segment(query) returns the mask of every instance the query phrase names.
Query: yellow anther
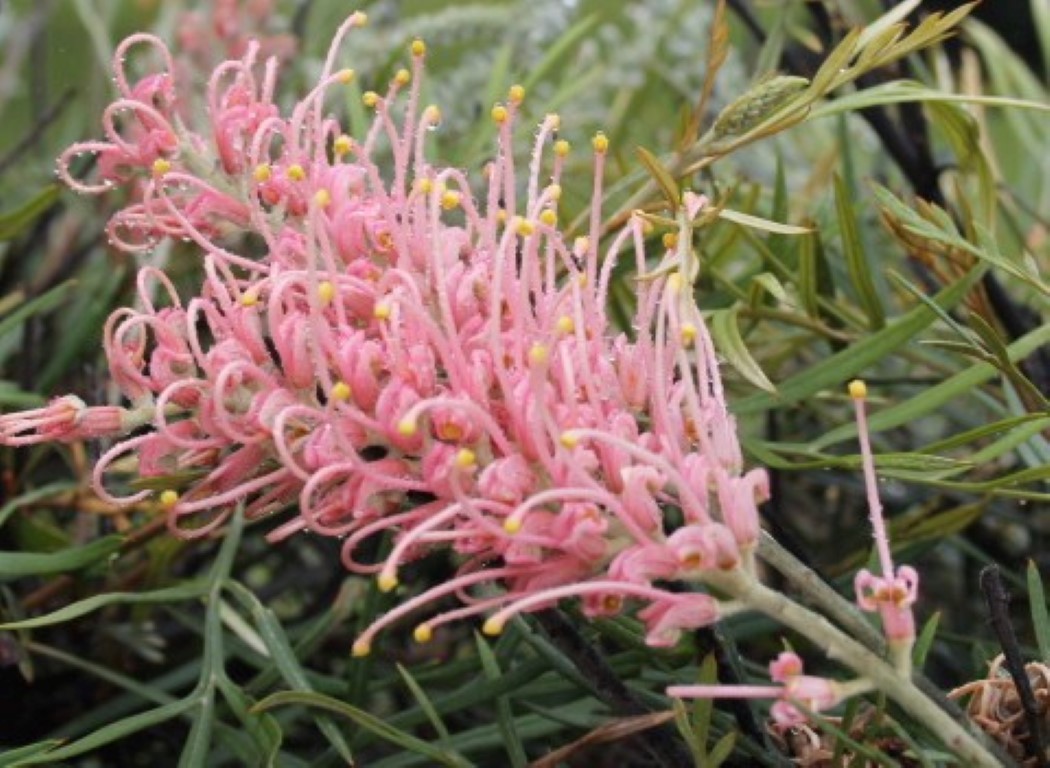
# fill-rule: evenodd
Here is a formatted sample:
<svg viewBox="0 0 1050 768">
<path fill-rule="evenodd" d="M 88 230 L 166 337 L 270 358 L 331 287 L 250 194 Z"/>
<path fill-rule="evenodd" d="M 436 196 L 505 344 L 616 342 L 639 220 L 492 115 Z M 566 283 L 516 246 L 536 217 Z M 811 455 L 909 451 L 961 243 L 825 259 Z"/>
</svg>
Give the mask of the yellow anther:
<svg viewBox="0 0 1050 768">
<path fill-rule="evenodd" d="M 544 119 L 544 125 L 549 130 L 557 131 L 560 127 L 560 115 L 553 113 L 548 113 Z"/>
<path fill-rule="evenodd" d="M 352 26 L 358 27 L 362 27 L 366 25 L 368 19 L 367 14 L 361 11 L 355 11 L 351 17 Z"/>
<path fill-rule="evenodd" d="M 554 144 L 554 151 L 557 156 L 564 157 L 568 155 L 571 149 L 570 141 L 559 139 Z"/>
<path fill-rule="evenodd" d="M 562 315 L 557 319 L 556 326 L 558 331 L 563 334 L 570 334 L 574 332 L 575 328 L 575 324 L 573 318 L 568 315 Z"/>
<path fill-rule="evenodd" d="M 161 177 L 170 171 L 172 166 L 170 162 L 163 158 L 157 158 L 152 165 L 152 174 L 156 177 Z"/>
<path fill-rule="evenodd" d="M 864 400 L 867 396 L 867 390 L 866 383 L 862 380 L 856 379 L 848 383 L 848 390 L 850 397 L 856 400 Z"/>
<path fill-rule="evenodd" d="M 513 535 L 520 531 L 522 527 L 522 522 L 518 519 L 509 517 L 504 520 L 503 528 L 506 533 Z"/>
<path fill-rule="evenodd" d="M 687 347 L 693 343 L 698 333 L 697 327 L 691 323 L 683 323 L 680 330 L 682 342 Z"/>
<path fill-rule="evenodd" d="M 426 623 L 416 626 L 413 632 L 413 637 L 416 642 L 422 644 L 430 642 L 433 636 L 433 629 Z"/>
<path fill-rule="evenodd" d="M 397 430 L 400 435 L 407 437 L 414 436 L 418 430 L 418 425 L 415 419 L 406 417 L 399 420 L 397 424 Z"/>
<path fill-rule="evenodd" d="M 497 222 L 502 224 L 506 222 L 507 218 L 507 212 L 503 209 L 498 209 L 496 216 Z"/>
<path fill-rule="evenodd" d="M 411 42 L 410 48 L 412 55 L 419 57 L 425 55 L 426 51 L 426 44 L 422 39 L 416 38 Z"/>
<path fill-rule="evenodd" d="M 389 301 L 383 300 L 384 301 L 377 302 L 373 311 L 373 315 L 376 319 L 383 320 L 389 319 L 392 313 L 392 307 Z"/>
<path fill-rule="evenodd" d="M 169 509 L 175 506 L 179 500 L 179 494 L 175 491 L 171 489 L 167 489 L 161 493 L 159 499 L 162 506 Z"/>
<path fill-rule="evenodd" d="M 563 447 L 570 449 L 575 448 L 579 443 L 579 439 L 575 433 L 570 431 L 565 431 L 560 435 L 559 440 Z"/>
<path fill-rule="evenodd" d="M 505 123 L 509 116 L 507 108 L 501 104 L 496 104 L 492 109 L 490 114 L 494 122 L 500 124 Z"/>
<path fill-rule="evenodd" d="M 553 227 L 557 224 L 558 218 L 556 211 L 548 208 L 542 211 L 539 216 L 539 220 L 545 225 L 549 227 Z"/>
<path fill-rule="evenodd" d="M 504 626 L 504 622 L 498 621 L 495 617 L 491 617 L 483 623 L 482 632 L 488 636 L 497 636 L 502 633 Z"/>
<path fill-rule="evenodd" d="M 595 152 L 599 154 L 603 154 L 608 150 L 609 144 L 609 140 L 603 132 L 597 132 L 592 141 L 592 145 Z"/>
<path fill-rule="evenodd" d="M 654 226 L 652 222 L 648 220 L 643 220 L 641 225 L 642 233 L 647 236 L 652 234 L 654 230 Z"/>
<path fill-rule="evenodd" d="M 272 175 L 271 165 L 263 163 L 256 166 L 253 171 L 253 177 L 256 182 L 263 183 L 269 181 Z"/>
<path fill-rule="evenodd" d="M 562 187 L 558 184 L 552 184 L 547 187 L 547 197 L 552 201 L 559 201 L 562 195 Z"/>
<path fill-rule="evenodd" d="M 461 195 L 459 192 L 452 190 L 447 190 L 442 193 L 440 203 L 442 208 L 446 210 L 452 210 L 459 206 L 461 199 Z"/>
<path fill-rule="evenodd" d="M 321 188 L 315 192 L 313 199 L 316 205 L 321 208 L 327 207 L 331 202 L 331 194 L 327 189 Z"/>
<path fill-rule="evenodd" d="M 366 641 L 358 640 L 353 643 L 351 652 L 353 657 L 361 658 L 369 655 L 371 651 L 371 645 Z"/>
<path fill-rule="evenodd" d="M 590 245 L 589 240 L 586 236 L 576 237 L 573 243 L 573 253 L 578 257 L 584 255 L 588 250 Z"/>
<path fill-rule="evenodd" d="M 345 381 L 336 381 L 333 385 L 330 391 L 330 399 L 334 401 L 343 402 L 348 401 L 352 394 L 350 386 Z"/>
<path fill-rule="evenodd" d="M 367 108 L 375 108 L 379 102 L 380 98 L 379 94 L 374 91 L 367 91 L 362 96 L 362 102 Z"/>
<path fill-rule="evenodd" d="M 535 224 L 530 220 L 520 217 L 515 217 L 514 225 L 514 229 L 516 233 L 524 237 L 532 235 L 535 230 Z"/>
<path fill-rule="evenodd" d="M 680 272 L 674 272 L 667 278 L 667 285 L 668 289 L 675 293 L 681 291 L 683 284 L 683 278 Z"/>
<path fill-rule="evenodd" d="M 399 582 L 396 575 L 384 572 L 379 575 L 377 581 L 378 588 L 381 592 L 388 593 L 397 587 Z"/>
<path fill-rule="evenodd" d="M 462 448 L 456 453 L 455 460 L 455 465 L 460 469 L 468 469 L 476 465 L 477 458 L 475 452 L 466 448 Z"/>
<path fill-rule="evenodd" d="M 326 280 L 319 283 L 317 289 L 317 295 L 320 302 L 324 305 L 330 304 L 335 297 L 336 293 L 336 286 L 331 282 Z"/>
<path fill-rule="evenodd" d="M 511 86 L 508 92 L 508 100 L 515 105 L 519 105 L 524 99 L 525 95 L 525 91 L 524 87 L 518 84 L 516 84 Z"/>
<path fill-rule="evenodd" d="M 342 134 L 335 139 L 333 143 L 333 150 L 336 156 L 342 156 L 347 154 L 354 148 L 354 140 L 349 136 L 345 134 Z"/>
<path fill-rule="evenodd" d="M 429 179 L 423 178 L 417 180 L 415 183 L 415 187 L 418 192 L 422 194 L 429 194 L 433 189 L 433 182 Z"/>
<path fill-rule="evenodd" d="M 355 70 L 348 68 L 339 71 L 336 75 L 336 80 L 342 84 L 348 84 L 352 82 L 355 76 Z"/>
<path fill-rule="evenodd" d="M 247 307 L 251 307 L 257 305 L 259 301 L 258 293 L 254 289 L 250 289 L 242 294 L 239 301 L 242 306 Z"/>
<path fill-rule="evenodd" d="M 678 241 L 678 234 L 673 232 L 667 232 L 662 237 L 662 243 L 667 250 L 673 250 L 677 247 Z"/>
<path fill-rule="evenodd" d="M 423 112 L 423 116 L 429 125 L 434 126 L 439 125 L 442 119 L 442 114 L 440 108 L 435 105 L 428 105 Z"/>
<path fill-rule="evenodd" d="M 549 348 L 545 345 L 539 342 L 534 342 L 530 348 L 528 354 L 528 358 L 531 365 L 536 366 L 541 366 L 547 363 L 549 359 Z"/>
<path fill-rule="evenodd" d="M 411 73 L 406 69 L 401 68 L 394 76 L 394 82 L 400 86 L 406 86 L 411 80 Z"/>
<path fill-rule="evenodd" d="M 285 174 L 288 179 L 294 182 L 298 182 L 304 180 L 306 177 L 305 169 L 299 164 L 292 164 L 287 167 Z"/>
</svg>

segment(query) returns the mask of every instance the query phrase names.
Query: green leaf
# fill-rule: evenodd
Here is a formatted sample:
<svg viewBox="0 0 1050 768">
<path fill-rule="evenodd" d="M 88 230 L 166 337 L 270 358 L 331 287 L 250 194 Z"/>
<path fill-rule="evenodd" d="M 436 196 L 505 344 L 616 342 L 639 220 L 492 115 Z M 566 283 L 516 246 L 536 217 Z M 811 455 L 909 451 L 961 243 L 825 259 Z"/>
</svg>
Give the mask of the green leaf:
<svg viewBox="0 0 1050 768">
<path fill-rule="evenodd" d="M 502 694 L 495 699 L 497 722 L 508 757 L 513 768 L 524 768 L 528 762 L 507 696 Z M 497 660 L 485 639 L 479 634 L 475 632 L 475 642 L 486 677 L 493 682 L 501 677 L 501 671 Z"/>
<path fill-rule="evenodd" d="M 424 690 L 404 666 L 398 663 L 396 667 L 400 675 L 412 694 L 420 708 L 426 715 L 428 720 L 442 742 L 442 745 L 447 747 L 447 742 L 450 737 L 448 729 L 434 705 Z"/>
<path fill-rule="evenodd" d="M 30 629 L 59 624 L 81 617 L 101 608 L 117 604 L 135 604 L 162 603 L 198 599 L 204 596 L 208 590 L 207 580 L 196 579 L 174 587 L 147 592 L 135 593 L 110 593 L 94 596 L 71 604 L 49 614 L 19 621 L 0 624 L 0 630 Z"/>
<path fill-rule="evenodd" d="M 1048 610 L 1045 592 L 1041 576 L 1034 561 L 1029 560 L 1026 575 L 1033 626 L 1039 650 L 1039 658 L 1044 661 L 1050 658 L 1050 614 Z"/>
<path fill-rule="evenodd" d="M 12 240 L 30 227 L 38 217 L 52 207 L 59 197 L 60 189 L 55 183 L 47 186 L 35 196 L 20 207 L 11 212 L 0 214 L 0 242 Z"/>
<path fill-rule="evenodd" d="M 925 663 L 926 658 L 935 638 L 940 616 L 940 612 L 935 612 L 925 623 L 917 639 L 912 652 L 913 664 L 916 669 L 922 669 Z"/>
<path fill-rule="evenodd" d="M 806 227 L 781 223 L 737 211 L 722 208 L 718 212 L 719 218 L 744 226 L 777 234 L 788 235 L 804 235 L 810 233 L 811 229 Z"/>
<path fill-rule="evenodd" d="M 717 310 L 711 314 L 711 332 L 718 350 L 726 359 L 745 379 L 758 388 L 770 393 L 776 393 L 776 388 L 751 355 L 740 333 L 738 323 L 738 306 L 723 310 Z"/>
<path fill-rule="evenodd" d="M 20 761 L 19 765 L 47 764 L 54 765 L 60 762 L 98 749 L 106 745 L 140 731 L 163 723 L 185 714 L 197 704 L 196 698 L 190 697 L 107 724 L 90 734 L 61 747 Z"/>
<path fill-rule="evenodd" d="M 76 280 L 70 280 L 56 286 L 45 293 L 34 298 L 0 320 L 0 338 L 11 332 L 26 320 L 34 315 L 46 313 L 57 307 L 66 301 L 69 293 L 76 284 Z"/>
<path fill-rule="evenodd" d="M 670 171 L 663 165 L 657 157 L 643 147 L 639 146 L 635 148 L 639 158 L 651 175 L 663 193 L 669 207 L 674 211 L 678 208 L 681 196 L 678 185 Z"/>
<path fill-rule="evenodd" d="M 869 417 L 869 428 L 873 433 L 914 422 L 922 417 L 971 394 L 983 383 L 993 378 L 997 373 L 995 367 L 987 363 L 978 363 L 936 385 L 926 388 L 920 393 L 897 405 L 882 409 Z M 1007 349 L 1010 359 L 1014 361 L 1023 359 L 1042 346 L 1050 342 L 1050 325 L 1043 325 L 1010 344 Z M 856 436 L 856 427 L 851 422 L 831 430 L 822 437 L 807 446 L 816 450 Z"/>
<path fill-rule="evenodd" d="M 885 313 L 874 284 L 872 266 L 867 256 L 848 190 L 843 180 L 837 173 L 833 177 L 836 212 L 847 270 L 850 276 L 853 287 L 868 319 L 869 329 L 877 330 L 885 325 Z"/>
<path fill-rule="evenodd" d="M 0 580 L 5 580 L 30 576 L 48 575 L 82 569 L 110 557 L 118 552 L 124 541 L 124 536 L 110 535 L 93 541 L 86 545 L 48 553 L 0 552 Z"/>
<path fill-rule="evenodd" d="M 44 741 L 35 743 L 17 748 L 5 750 L 0 756 L 0 768 L 6 768 L 25 764 L 26 759 L 41 755 L 53 750 L 64 742 L 59 739 L 51 739 Z"/>
<path fill-rule="evenodd" d="M 286 691 L 273 694 L 265 698 L 254 706 L 252 711 L 261 712 L 287 705 L 296 705 L 321 709 L 349 719 L 359 726 L 400 748 L 414 752 L 429 758 L 442 765 L 454 768 L 469 766 L 472 764 L 460 755 L 436 747 L 390 725 L 383 719 L 338 700 L 315 692 Z"/>
<path fill-rule="evenodd" d="M 739 400 L 731 410 L 739 414 L 753 413 L 773 407 L 797 402 L 830 387 L 838 388 L 869 366 L 884 359 L 916 337 L 937 317 L 927 306 L 918 306 L 887 325 L 881 330 L 867 336 L 844 350 L 824 359 L 779 385 L 776 395 L 763 393 Z M 983 268 L 977 267 L 954 284 L 944 289 L 934 297 L 935 303 L 944 310 L 954 307 L 971 289 L 985 272 Z"/>
</svg>

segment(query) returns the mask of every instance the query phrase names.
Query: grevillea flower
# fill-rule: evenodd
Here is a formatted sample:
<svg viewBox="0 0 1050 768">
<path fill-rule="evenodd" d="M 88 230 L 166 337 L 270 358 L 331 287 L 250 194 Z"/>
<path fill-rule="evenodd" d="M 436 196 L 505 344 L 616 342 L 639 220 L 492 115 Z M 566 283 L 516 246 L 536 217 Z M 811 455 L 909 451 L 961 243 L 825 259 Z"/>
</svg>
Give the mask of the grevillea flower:
<svg viewBox="0 0 1050 768">
<path fill-rule="evenodd" d="M 135 253 L 164 238 L 188 241 L 202 259 L 198 290 L 182 297 L 160 270 L 142 268 L 136 306 L 120 309 L 106 322 L 105 348 L 114 381 L 130 403 L 127 410 L 62 398 L 43 410 L 0 417 L 0 441 L 13 446 L 42 440 L 120 437 L 94 468 L 97 492 L 115 504 L 143 501 L 150 491 L 121 496 L 110 486 L 116 458 L 137 460 L 138 475 L 171 485 L 159 495 L 174 534 L 190 539 L 216 531 L 240 503 L 249 519 L 267 518 L 274 543 L 304 530 L 343 538 L 342 561 L 351 571 L 376 574 L 381 590 L 396 589 L 403 566 L 440 549 L 453 551 L 460 565 L 454 577 L 406 599 L 362 633 L 353 652 L 367 654 L 379 631 L 411 613 L 431 611 L 414 635 L 425 642 L 440 624 L 485 614 L 485 631 L 496 634 L 513 615 L 577 598 L 589 616 L 636 610 L 652 645 L 662 646 L 739 608 L 703 592 L 670 591 L 668 582 L 702 583 L 704 574 L 751 567 L 768 480 L 761 468 L 745 472 L 734 424 L 726 405 L 713 344 L 693 297 L 692 225 L 707 201 L 687 192 L 656 272 L 648 270 L 647 223 L 636 216 L 599 252 L 603 168 L 610 141 L 601 133 L 593 138 L 594 178 L 588 233 L 570 243 L 559 228 L 560 183 L 570 145 L 556 136 L 561 120 L 548 114 L 537 127 L 526 173 L 515 164 L 514 142 L 524 90 L 516 85 L 493 110 L 497 153 L 480 180 L 429 159 L 426 140 L 441 118 L 437 107 L 419 104 L 425 44 L 411 43 L 412 68 L 398 71 L 384 93 L 368 91 L 363 101 L 376 117 L 365 133 L 350 137 L 324 105 L 355 74 L 337 66 L 342 39 L 365 20 L 356 13 L 340 27 L 315 87 L 287 111 L 274 100 L 278 64 L 249 42 L 241 58 L 218 65 L 208 84 L 205 115 L 184 107 L 194 103 L 161 41 L 147 34 L 132 37 L 116 51 L 119 97 L 103 118 L 104 139 L 72 146 L 59 160 L 60 174 L 73 189 L 93 194 L 121 184 L 132 198 L 108 225 L 115 245 Z M 615 330 L 605 312 L 614 266 L 630 257 L 639 278 L 633 336 Z M 134 45 L 159 51 L 162 70 L 132 82 L 123 60 Z M 382 562 L 361 562 L 362 541 L 390 533 L 394 548 Z M 72 179 L 68 162 L 85 151 L 99 156 L 95 182 Z M 434 613 L 453 597 L 460 606 Z"/>
<path fill-rule="evenodd" d="M 825 678 L 803 674 L 803 660 L 794 652 L 784 651 L 769 666 L 770 678 L 779 685 L 714 685 L 674 686 L 668 689 L 668 695 L 686 698 L 771 698 L 776 700 L 769 711 L 776 726 L 791 727 L 807 722 L 809 717 L 795 705 L 800 704 L 812 712 L 820 712 L 835 706 L 848 694 L 859 692 L 859 690 L 848 690 L 847 686 Z"/>
</svg>

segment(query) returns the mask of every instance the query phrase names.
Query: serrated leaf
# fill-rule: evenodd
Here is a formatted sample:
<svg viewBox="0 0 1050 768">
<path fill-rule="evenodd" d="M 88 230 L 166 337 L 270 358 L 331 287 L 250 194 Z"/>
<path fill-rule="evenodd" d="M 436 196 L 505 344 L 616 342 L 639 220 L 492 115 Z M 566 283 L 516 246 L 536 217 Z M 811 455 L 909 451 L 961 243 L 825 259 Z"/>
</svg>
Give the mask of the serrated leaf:
<svg viewBox="0 0 1050 768">
<path fill-rule="evenodd" d="M 738 323 L 738 307 L 714 311 L 711 316 L 711 332 L 718 350 L 734 368 L 749 382 L 768 393 L 775 394 L 777 390 L 750 353 L 740 333 Z"/>
</svg>

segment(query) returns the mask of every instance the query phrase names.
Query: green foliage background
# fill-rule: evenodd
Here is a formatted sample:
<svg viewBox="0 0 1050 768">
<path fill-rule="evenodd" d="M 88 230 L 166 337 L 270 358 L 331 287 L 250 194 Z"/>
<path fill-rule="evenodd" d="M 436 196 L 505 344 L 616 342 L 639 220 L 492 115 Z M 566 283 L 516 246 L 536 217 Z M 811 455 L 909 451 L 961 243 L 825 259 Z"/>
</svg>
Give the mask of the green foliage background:
<svg viewBox="0 0 1050 768">
<path fill-rule="evenodd" d="M 426 97 L 444 110 L 436 154 L 455 165 L 477 170 L 493 150 L 487 109 L 516 81 L 528 87 L 525 125 L 557 110 L 565 137 L 582 149 L 599 127 L 612 141 L 606 214 L 641 206 L 658 215 L 664 206 L 650 175 L 666 174 L 733 210 L 813 231 L 799 236 L 713 219 L 696 245 L 703 259 L 697 297 L 710 315 L 750 460 L 774 470 L 774 500 L 764 511 L 769 531 L 846 595 L 850 574 L 868 558 L 869 545 L 846 381 L 860 375 L 869 381 L 879 469 L 897 551 L 924 574 L 921 618 L 939 617 L 925 672 L 945 689 L 979 676 L 998 649 L 976 584 L 979 568 L 998 561 L 1015 590 L 1015 625 L 1028 659 L 1048 659 L 1045 605 L 1036 575 L 1047 563 L 1050 357 L 1045 270 L 1050 254 L 1050 144 L 1047 75 L 974 17 L 966 20 L 953 53 L 935 40 L 850 78 L 846 65 L 828 70 L 830 94 L 811 90 L 721 139 L 687 129 L 710 69 L 715 4 L 668 0 L 642 3 L 544 0 L 462 3 L 361 2 L 371 16 L 368 34 L 352 37 L 344 55 L 366 88 L 384 83 L 404 61 L 407 41 L 422 35 L 429 49 Z M 395 629 L 371 660 L 349 659 L 354 632 L 389 603 L 370 582 L 341 572 L 337 543 L 304 536 L 272 549 L 256 530 L 235 527 L 221 540 L 188 545 L 161 535 L 156 507 L 114 517 L 93 499 L 85 478 L 96 446 L 75 445 L 0 453 L 0 687 L 0 765 L 337 765 L 355 758 L 359 766 L 521 765 L 592 734 L 562 765 L 593 765 L 610 753 L 637 765 L 779 764 L 755 708 L 704 705 L 673 712 L 661 689 L 671 683 L 731 675 L 759 680 L 783 633 L 763 618 L 739 617 L 665 652 L 647 648 L 633 619 L 584 622 L 573 610 L 515 623 L 494 643 L 459 627 L 423 648 Z M 83 199 L 52 185 L 53 159 L 68 143 L 97 135 L 99 114 L 112 95 L 108 58 L 116 40 L 143 28 L 168 37 L 185 3 L 23 0 L 3 4 L 0 18 L 0 409 L 31 407 L 68 390 L 100 403 L 109 395 L 99 341 L 105 315 L 128 298 L 135 265 L 106 245 L 103 226 L 116 201 Z M 705 132 L 719 111 L 795 61 L 812 77 L 850 27 L 875 20 L 885 9 L 876 2 L 826 3 L 828 28 L 811 3 L 789 1 L 752 7 L 761 40 L 730 12 L 726 54 L 700 122 Z M 301 54 L 281 82 L 288 94 L 312 80 L 344 2 L 281 3 L 272 25 L 299 33 Z M 916 722 L 871 725 L 864 735 L 872 764 L 894 764 L 878 749 L 901 743 L 918 765 L 953 762 Z M 590 195 L 589 153 L 576 151 L 565 182 L 567 210 L 582 214 Z M 181 245 L 161 254 L 177 277 L 196 269 L 193 252 Z M 1029 8 L 1050 60 L 1050 11 L 1034 0 Z M 427 561 L 409 584 L 442 578 L 450 564 Z M 631 277 L 623 275 L 613 297 L 621 308 L 631 303 Z M 875 60 L 891 41 L 866 41 Z M 834 673 L 834 666 L 816 656 L 813 671 Z M 648 171 L 636 146 L 659 158 Z M 347 101 L 352 126 L 365 118 Z"/>
</svg>

